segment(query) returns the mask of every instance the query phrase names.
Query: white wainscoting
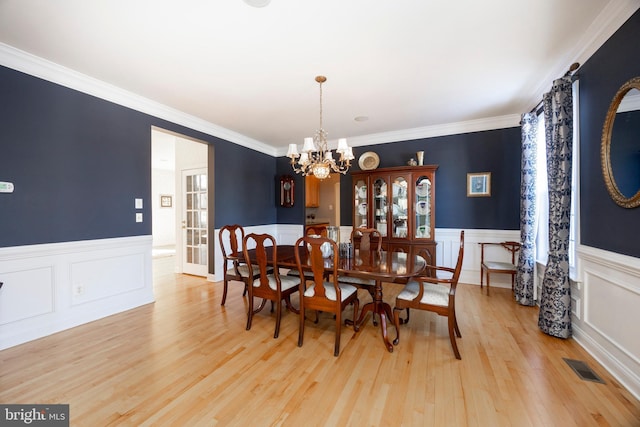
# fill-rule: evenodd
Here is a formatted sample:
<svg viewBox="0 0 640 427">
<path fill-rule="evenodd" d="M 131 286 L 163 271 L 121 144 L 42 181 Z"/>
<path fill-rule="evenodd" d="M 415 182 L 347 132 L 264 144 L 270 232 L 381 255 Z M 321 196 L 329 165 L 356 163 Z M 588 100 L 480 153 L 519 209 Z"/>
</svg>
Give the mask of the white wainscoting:
<svg viewBox="0 0 640 427">
<path fill-rule="evenodd" d="M 486 242 L 520 241 L 520 230 L 465 230 L 465 251 L 460 281 L 462 283 L 480 285 L 480 247 L 477 242 Z M 435 235 L 437 240 L 436 253 L 437 264 L 451 267 L 455 266 L 459 245 L 460 229 L 436 229 Z M 268 233 L 274 236 L 279 244 L 294 244 L 297 239 L 302 236 L 304 229 L 302 225 L 281 224 L 279 225 L 265 225 L 245 228 L 245 233 Z M 220 250 L 218 236 L 220 230 L 215 230 L 215 237 L 216 241 L 215 250 L 216 267 L 215 274 L 208 280 L 217 281 L 223 280 L 222 269 L 222 255 Z M 510 275 L 495 275 L 491 278 L 492 286 L 499 287 L 511 287 Z M 509 252 L 498 247 L 491 254 L 494 261 L 511 261 Z M 348 243 L 352 226 L 340 226 L 340 240 Z"/>
<path fill-rule="evenodd" d="M 572 309 L 572 324 L 575 339 L 635 396 L 640 399 L 640 334 L 637 329 L 640 324 L 640 259 L 581 245 L 578 249 L 579 282 L 572 287 L 572 303 L 577 304 Z"/>
<path fill-rule="evenodd" d="M 62 243 L 0 248 L 0 282 L 5 283 L 0 290 L 0 349 L 7 348 L 120 312 L 146 304 L 154 301 L 152 277 L 152 236 L 137 236 L 133 237 Z"/>
</svg>

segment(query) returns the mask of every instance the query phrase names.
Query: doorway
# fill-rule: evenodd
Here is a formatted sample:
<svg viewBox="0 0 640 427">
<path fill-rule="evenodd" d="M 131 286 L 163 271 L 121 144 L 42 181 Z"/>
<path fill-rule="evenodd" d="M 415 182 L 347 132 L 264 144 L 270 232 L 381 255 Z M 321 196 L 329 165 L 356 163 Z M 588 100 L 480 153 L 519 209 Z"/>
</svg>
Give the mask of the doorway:
<svg viewBox="0 0 640 427">
<path fill-rule="evenodd" d="M 153 253 L 154 265 L 160 257 L 163 265 L 173 273 L 184 273 L 207 277 L 208 268 L 207 251 L 208 237 L 206 231 L 208 220 L 207 202 L 209 189 L 207 184 L 208 166 L 208 146 L 205 142 L 159 128 L 152 127 L 151 151 L 152 155 L 152 219 Z M 188 186 L 187 180 L 191 180 L 191 187 Z M 204 209 L 199 205 L 204 201 Z"/>
</svg>

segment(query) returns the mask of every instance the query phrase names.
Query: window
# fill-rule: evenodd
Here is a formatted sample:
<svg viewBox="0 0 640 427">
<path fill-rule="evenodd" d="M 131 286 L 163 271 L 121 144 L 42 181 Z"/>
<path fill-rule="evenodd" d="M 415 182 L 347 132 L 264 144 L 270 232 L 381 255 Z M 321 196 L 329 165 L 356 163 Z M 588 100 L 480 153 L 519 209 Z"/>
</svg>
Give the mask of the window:
<svg viewBox="0 0 640 427">
<path fill-rule="evenodd" d="M 536 202 L 536 220 L 535 257 L 537 263 L 546 265 L 549 251 L 548 238 L 549 226 L 548 228 L 549 212 L 546 153 L 544 114 L 540 113 L 538 117 L 537 142 Z M 579 211 L 579 98 L 578 81 L 573 82 L 573 146 L 572 169 L 572 191 L 570 221 L 569 252 L 570 276 L 571 280 L 577 280 L 576 255 L 576 248 L 578 243 Z"/>
</svg>

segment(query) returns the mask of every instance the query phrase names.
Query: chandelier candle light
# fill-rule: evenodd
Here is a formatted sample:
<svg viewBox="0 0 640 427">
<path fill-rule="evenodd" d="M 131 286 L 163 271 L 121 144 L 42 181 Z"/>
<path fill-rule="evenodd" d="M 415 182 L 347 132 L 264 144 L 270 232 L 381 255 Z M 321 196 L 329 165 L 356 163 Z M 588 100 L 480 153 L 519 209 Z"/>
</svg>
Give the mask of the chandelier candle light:
<svg viewBox="0 0 640 427">
<path fill-rule="evenodd" d="M 332 171 L 346 174 L 354 157 L 352 152 L 352 148 L 348 146 L 345 138 L 339 138 L 336 153 L 341 154 L 338 161 L 334 160 L 332 151 L 328 148 L 327 133 L 322 126 L 322 85 L 326 80 L 326 76 L 318 76 L 314 79 L 320 84 L 320 126 L 313 137 L 305 137 L 301 155 L 298 153 L 296 144 L 290 144 L 287 155 L 291 160 L 291 164 L 294 171 L 306 176 L 311 174 L 320 179 L 326 179 Z"/>
</svg>

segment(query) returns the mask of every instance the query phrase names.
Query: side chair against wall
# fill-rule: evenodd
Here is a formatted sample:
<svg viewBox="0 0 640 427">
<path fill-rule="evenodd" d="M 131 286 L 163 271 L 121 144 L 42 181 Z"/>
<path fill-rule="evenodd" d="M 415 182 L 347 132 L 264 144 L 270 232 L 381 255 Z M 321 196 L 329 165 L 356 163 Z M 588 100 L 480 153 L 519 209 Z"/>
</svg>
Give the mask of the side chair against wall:
<svg viewBox="0 0 640 427">
<path fill-rule="evenodd" d="M 409 320 L 400 319 L 399 314 L 404 309 L 416 309 L 434 312 L 448 318 L 448 328 L 450 340 L 456 358 L 461 359 L 456 340 L 456 336 L 460 338 L 461 334 L 458 326 L 455 309 L 455 297 L 457 285 L 461 270 L 464 253 L 464 231 L 460 232 L 460 245 L 455 268 L 427 265 L 426 275 L 417 277 L 409 281 L 405 287 L 397 296 L 394 310 L 395 324 L 406 324 Z M 399 344 L 399 327 L 394 344 Z"/>
<path fill-rule="evenodd" d="M 354 304 L 353 315 L 354 331 L 357 331 L 356 321 L 359 305 L 356 286 L 338 283 L 337 262 L 333 262 L 331 280 L 325 280 L 325 260 L 322 255 L 321 245 L 328 241 L 332 246 L 334 253 L 337 253 L 337 244 L 328 238 L 304 236 L 296 241 L 295 248 L 295 257 L 300 276 L 304 278 L 303 260 L 307 254 L 311 265 L 312 278 L 300 281 L 300 304 L 299 313 L 300 317 L 298 347 L 303 345 L 305 321 L 305 313 L 307 309 L 316 311 L 316 324 L 318 320 L 318 312 L 335 313 L 335 324 L 336 330 L 334 352 L 334 356 L 339 356 L 342 318 L 342 313 L 349 304 Z"/>
<path fill-rule="evenodd" d="M 480 271 L 481 275 L 480 285 L 481 291 L 483 287 L 483 281 L 485 273 L 487 278 L 487 295 L 490 295 L 490 274 L 510 274 L 511 276 L 512 292 L 514 289 L 515 276 L 517 272 L 516 255 L 522 245 L 518 242 L 506 241 L 498 243 L 486 242 L 479 242 L 481 249 L 481 267 Z M 485 246 L 492 246 L 490 245 L 500 246 L 510 252 L 511 256 L 511 262 L 485 260 Z"/>
<path fill-rule="evenodd" d="M 252 234 L 247 235 L 243 240 L 243 248 L 245 262 L 249 270 L 249 277 L 256 277 L 248 287 L 249 300 L 248 309 L 248 317 L 246 329 L 250 331 L 253 316 L 264 308 L 267 300 L 272 301 L 272 312 L 274 302 L 276 307 L 276 321 L 274 338 L 278 338 L 282 312 L 282 303 L 284 299 L 287 309 L 295 313 L 300 312 L 291 305 L 290 296 L 299 290 L 299 279 L 292 277 L 280 276 L 278 269 L 269 267 L 277 265 L 277 248 L 275 238 L 267 234 Z M 249 247 L 255 247 L 255 258 L 252 263 L 249 254 Z M 254 310 L 254 298 L 263 298 L 258 308 Z M 268 255 L 267 247 L 272 247 L 271 260 Z"/>
<path fill-rule="evenodd" d="M 223 267 L 224 271 L 223 284 L 223 292 L 221 305 L 225 305 L 229 281 L 236 281 L 244 283 L 243 297 L 247 294 L 250 274 L 248 267 L 244 261 L 243 252 L 241 245 L 245 237 L 245 233 L 242 226 L 236 224 L 232 225 L 226 225 L 221 228 L 219 232 L 219 241 L 223 259 Z M 253 279 L 257 278 L 257 272 Z"/>
</svg>

